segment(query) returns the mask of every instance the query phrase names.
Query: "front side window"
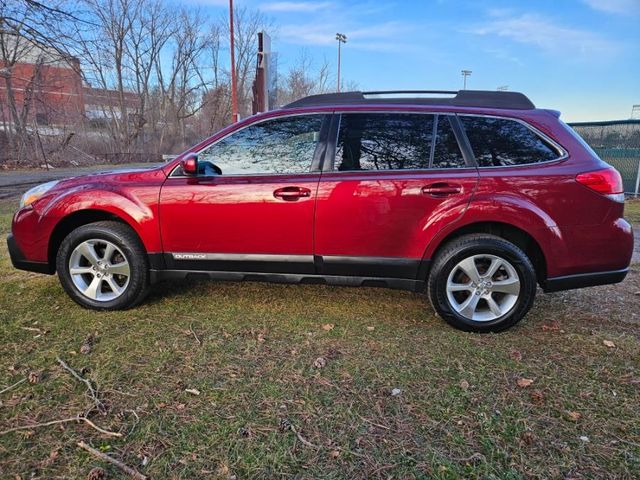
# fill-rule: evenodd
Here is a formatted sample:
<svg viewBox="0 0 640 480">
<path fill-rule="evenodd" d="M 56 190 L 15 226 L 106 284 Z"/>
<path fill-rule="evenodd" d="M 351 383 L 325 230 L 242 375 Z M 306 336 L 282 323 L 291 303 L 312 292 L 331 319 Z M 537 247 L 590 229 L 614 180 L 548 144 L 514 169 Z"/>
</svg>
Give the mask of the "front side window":
<svg viewBox="0 0 640 480">
<path fill-rule="evenodd" d="M 341 171 L 377 170 L 426 169 L 429 165 L 434 116 L 429 114 L 387 114 L 355 113 L 353 114 L 342 114 L 336 148 L 335 169 Z"/>
<path fill-rule="evenodd" d="M 555 148 L 525 125 L 514 120 L 460 115 L 459 117 L 465 129 L 479 167 L 496 167 L 530 164 L 553 160 L 559 158 L 560 154 Z"/>
<path fill-rule="evenodd" d="M 206 148 L 198 154 L 199 162 L 213 163 L 221 169 L 223 175 L 295 174 L 309 172 L 320 136 L 324 115 L 300 115 L 269 120 L 244 128 Z"/>
</svg>

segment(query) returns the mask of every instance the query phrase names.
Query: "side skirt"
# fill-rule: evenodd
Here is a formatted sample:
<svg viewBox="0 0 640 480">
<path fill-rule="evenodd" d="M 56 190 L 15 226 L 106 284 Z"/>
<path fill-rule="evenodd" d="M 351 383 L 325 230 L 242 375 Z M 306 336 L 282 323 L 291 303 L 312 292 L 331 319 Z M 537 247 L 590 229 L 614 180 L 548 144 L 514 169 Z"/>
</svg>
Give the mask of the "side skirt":
<svg viewBox="0 0 640 480">
<path fill-rule="evenodd" d="M 418 292 L 425 290 L 425 281 L 397 278 L 331 275 L 276 273 L 244 272 L 186 270 L 159 270 L 151 269 L 150 274 L 151 283 L 167 280 L 202 279 L 209 280 L 217 280 L 239 282 L 246 281 L 295 284 L 320 284 L 342 286 L 390 288 Z"/>
</svg>

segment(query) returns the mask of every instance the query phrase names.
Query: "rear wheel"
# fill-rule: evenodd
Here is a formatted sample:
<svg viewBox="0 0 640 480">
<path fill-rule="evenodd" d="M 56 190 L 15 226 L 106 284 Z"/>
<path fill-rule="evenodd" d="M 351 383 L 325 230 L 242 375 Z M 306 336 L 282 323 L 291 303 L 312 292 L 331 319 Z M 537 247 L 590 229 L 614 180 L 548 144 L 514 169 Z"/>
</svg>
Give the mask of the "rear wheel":
<svg viewBox="0 0 640 480">
<path fill-rule="evenodd" d="M 473 234 L 460 237 L 444 247 L 435 260 L 429 276 L 428 287 L 431 302 L 435 310 L 452 326 L 466 331 L 485 332 L 495 332 L 509 328 L 523 318 L 533 304 L 536 291 L 536 275 L 530 260 L 520 248 L 503 238 L 486 234 Z"/>
<path fill-rule="evenodd" d="M 148 265 L 145 251 L 134 231 L 128 226 L 118 222 L 105 221 L 84 225 L 71 232 L 63 241 L 57 254 L 56 265 L 59 278 L 63 287 L 72 299 L 84 307 L 101 310 L 114 310 L 130 308 L 143 300 L 147 292 L 149 283 Z"/>
</svg>

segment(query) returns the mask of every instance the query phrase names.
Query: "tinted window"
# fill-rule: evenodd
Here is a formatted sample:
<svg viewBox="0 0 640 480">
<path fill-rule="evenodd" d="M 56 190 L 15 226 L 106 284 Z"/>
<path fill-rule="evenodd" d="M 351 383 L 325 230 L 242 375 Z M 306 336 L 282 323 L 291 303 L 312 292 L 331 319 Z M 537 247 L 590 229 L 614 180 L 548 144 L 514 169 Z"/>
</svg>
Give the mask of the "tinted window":
<svg viewBox="0 0 640 480">
<path fill-rule="evenodd" d="M 430 152 L 434 118 L 427 114 L 342 114 L 336 151 L 335 168 L 340 171 L 369 170 L 425 169 L 429 167 Z"/>
<path fill-rule="evenodd" d="M 302 173 L 309 172 L 317 144 L 319 140 L 321 126 L 323 121 L 323 115 L 305 115 L 270 120 L 244 128 L 214 144 L 199 153 L 199 161 L 208 161 L 214 163 L 222 170 L 222 174 L 257 174 L 280 173 Z"/>
<path fill-rule="evenodd" d="M 438 115 L 437 126 L 437 133 L 432 166 L 435 168 L 456 168 L 465 167 L 466 165 L 458 144 L 448 115 Z"/>
<path fill-rule="evenodd" d="M 522 165 L 552 160 L 560 156 L 555 149 L 526 126 L 516 121 L 506 119 L 466 116 L 460 116 L 478 163 L 480 167 Z"/>
</svg>

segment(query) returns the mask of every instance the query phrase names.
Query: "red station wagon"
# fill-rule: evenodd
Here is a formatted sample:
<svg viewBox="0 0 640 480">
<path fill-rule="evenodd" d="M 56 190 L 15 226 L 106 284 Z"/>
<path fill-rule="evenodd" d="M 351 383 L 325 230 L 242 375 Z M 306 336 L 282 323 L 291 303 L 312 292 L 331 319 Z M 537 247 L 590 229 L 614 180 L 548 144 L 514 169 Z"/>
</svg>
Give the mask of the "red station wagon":
<svg viewBox="0 0 640 480">
<path fill-rule="evenodd" d="M 601 160 L 552 110 L 537 109 L 527 97 L 517 92 L 462 91 L 456 92 L 354 92 L 309 96 L 277 110 L 257 115 L 222 130 L 161 167 L 144 170 L 94 174 L 41 185 L 25 193 L 7 242 L 15 268 L 51 274 L 57 272 L 64 290 L 81 306 L 101 310 L 125 309 L 140 303 L 153 282 L 194 276 L 225 280 L 250 280 L 396 288 L 428 292 L 433 307 L 450 325 L 467 331 L 500 331 L 517 323 L 532 306 L 538 284 L 547 292 L 621 282 L 627 274 L 633 247 L 632 228 L 623 218 L 624 198 L 620 173 Z"/>
</svg>

